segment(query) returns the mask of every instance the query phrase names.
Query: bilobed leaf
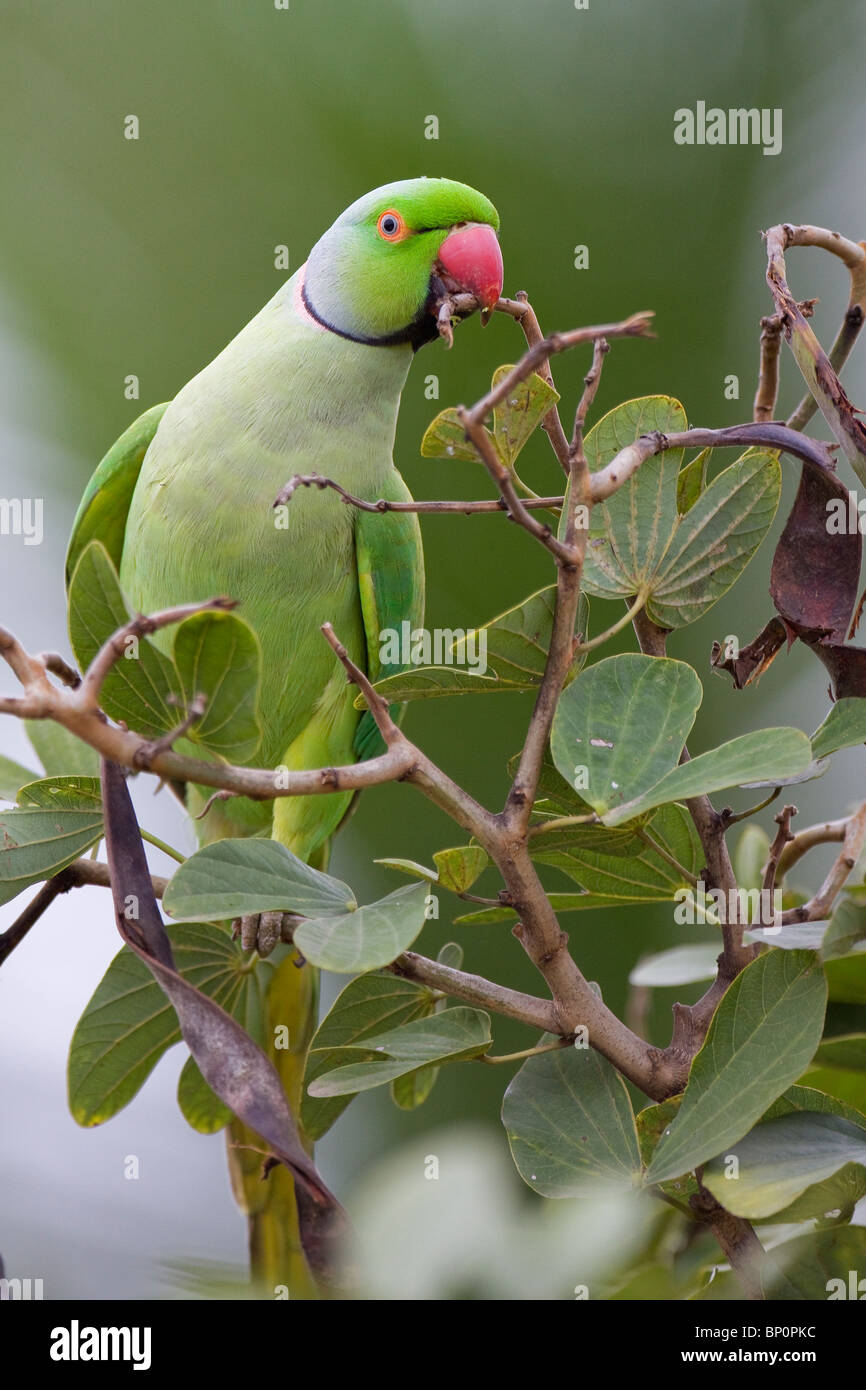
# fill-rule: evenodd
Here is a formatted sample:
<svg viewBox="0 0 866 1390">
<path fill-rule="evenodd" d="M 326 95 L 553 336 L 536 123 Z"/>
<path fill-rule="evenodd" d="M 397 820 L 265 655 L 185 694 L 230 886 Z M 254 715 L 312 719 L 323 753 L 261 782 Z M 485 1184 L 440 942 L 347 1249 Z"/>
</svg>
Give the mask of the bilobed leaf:
<svg viewBox="0 0 866 1390">
<path fill-rule="evenodd" d="M 781 488 L 781 469 L 776 453 L 752 449 L 714 479 L 680 522 L 652 580 L 647 611 L 652 620 L 666 628 L 676 628 L 696 621 L 734 584 L 767 533 L 775 515 Z"/>
<path fill-rule="evenodd" d="M 69 1107 L 74 1119 L 83 1127 L 102 1123 L 120 1110 L 134 1097 L 166 1049 L 181 1039 L 174 1009 L 142 960 L 125 946 L 114 958 L 77 1023 L 70 1047 L 68 1074 Z M 283 947 L 250 971 L 248 956 L 225 930 L 212 924 L 177 923 L 168 928 L 178 973 L 226 1009 L 254 1036 L 261 1033 L 262 1004 L 276 963 L 286 953 Z M 204 1094 L 199 1090 L 193 1111 L 191 1072 L 185 1080 L 182 1108 L 191 1124 L 193 1112 L 201 1116 L 208 1133 L 216 1112 L 206 1107 Z"/>
<path fill-rule="evenodd" d="M 607 598 L 627 598 L 647 591 L 677 525 L 677 485 L 684 450 L 668 449 L 647 459 L 628 481 L 604 503 L 592 509 L 582 584 L 589 594 Z M 594 473 L 610 462 L 618 451 L 644 434 L 656 431 L 668 434 L 687 429 L 687 417 L 681 403 L 660 394 L 624 402 L 608 413 L 587 434 L 584 447 L 590 470 Z M 563 507 L 563 518 L 567 516 L 568 504 Z"/>
<path fill-rule="evenodd" d="M 398 1028 L 365 1038 L 357 1046 L 369 1059 L 350 1063 L 319 1075 L 308 1087 L 309 1095 L 321 1097 L 346 1096 L 370 1089 L 433 1064 L 442 1065 L 479 1056 L 487 1052 L 492 1044 L 489 1015 L 479 1010 L 458 1006 L 405 1024 Z"/>
<path fill-rule="evenodd" d="M 629 983 L 634 986 L 653 988 L 678 986 L 716 978 L 717 960 L 720 950 L 719 942 L 709 942 L 675 947 L 639 961 L 629 974 Z"/>
<path fill-rule="evenodd" d="M 612 1065 L 595 1050 L 570 1046 L 527 1059 L 506 1090 L 501 1113 L 515 1165 L 524 1181 L 540 1194 L 553 1198 L 588 1196 L 604 1191 L 634 1189 L 640 1174 L 640 1156 L 633 1112 L 625 1083 Z"/>
<path fill-rule="evenodd" d="M 587 786 L 581 789 L 586 800 L 599 815 L 636 800 L 675 767 L 702 699 L 702 686 L 691 666 L 679 661 L 626 652 L 595 663 L 564 691 L 558 703 L 551 734 L 551 752 L 558 771 L 570 783 L 579 767 L 587 768 Z M 672 796 L 650 803 L 654 805 L 680 797 Z M 618 820 L 632 819 L 637 811 Z"/>
<path fill-rule="evenodd" d="M 0 812 L 0 903 L 8 902 L 29 887 L 55 875 L 97 842 L 102 836 L 103 825 L 101 807 L 97 804 L 86 809 L 47 808 L 31 804 L 23 807 Z"/>
<path fill-rule="evenodd" d="M 532 373 L 529 377 L 512 388 L 507 397 L 494 408 L 494 442 L 501 459 L 508 467 L 512 467 L 528 439 L 554 404 L 560 399 L 558 392 L 537 373 Z M 497 388 L 506 375 L 513 370 L 513 366 L 503 365 L 496 369 L 492 381 L 492 389 Z"/>
<path fill-rule="evenodd" d="M 347 885 L 309 866 L 276 841 L 256 838 L 219 840 L 194 854 L 177 870 L 165 893 L 162 905 L 170 915 L 198 921 L 221 920 L 267 911 L 288 911 L 310 917 L 339 915 L 355 907 L 355 898 Z"/>
<path fill-rule="evenodd" d="M 860 1299 L 863 1291 L 859 1281 L 866 1264 L 866 1228 L 851 1226 L 809 1233 L 774 1247 L 768 1254 L 762 1268 L 762 1282 L 765 1298 L 774 1301 L 791 1301 L 798 1300 L 820 1302 L 836 1299 Z"/>
<path fill-rule="evenodd" d="M 95 750 L 77 738 L 62 726 L 51 720 L 24 720 L 24 726 L 29 740 L 41 762 L 46 773 L 50 775 L 81 775 L 94 777 L 98 775 L 99 757 Z"/>
<path fill-rule="evenodd" d="M 814 759 L 821 759 L 841 749 L 866 742 L 866 700 L 856 697 L 846 697 L 836 701 L 825 719 L 812 736 L 812 751 Z"/>
<path fill-rule="evenodd" d="M 331 915 L 305 921 L 295 929 L 293 941 L 305 958 L 318 967 L 337 973 L 357 973 L 378 969 L 394 960 L 410 947 L 424 926 L 427 886 L 424 882 L 401 887 L 383 899 L 339 916 Z"/>
<path fill-rule="evenodd" d="M 260 742 L 261 732 L 257 718 L 258 689 L 261 671 L 261 647 L 255 632 L 244 620 L 233 613 L 216 611 L 195 614 L 184 620 L 175 631 L 173 654 L 181 684 L 181 710 L 188 710 L 196 695 L 203 694 L 207 700 L 204 715 L 191 729 L 188 739 L 230 762 L 245 763 L 253 756 Z"/>
<path fill-rule="evenodd" d="M 835 1115 L 801 1112 L 761 1122 L 703 1168 L 702 1182 L 728 1211 L 751 1220 L 778 1214 L 816 1186 L 821 1190 L 811 1192 L 815 1216 L 839 1206 L 847 1206 L 846 1195 L 855 1201 L 866 1192 L 866 1120 L 859 1126 Z M 825 1183 L 849 1165 L 859 1167 L 859 1178 L 849 1171 L 840 1190 L 829 1190 Z M 736 1176 L 731 1176 L 730 1157 L 736 1157 Z"/>
<path fill-rule="evenodd" d="M 101 705 L 112 718 L 125 722 L 129 728 L 149 738 L 156 737 L 176 726 L 179 718 L 179 709 L 170 699 L 179 695 L 179 678 L 172 662 L 148 639 L 143 637 L 114 663 L 102 686 Z M 80 668 L 84 671 L 105 641 L 131 617 L 130 612 L 123 596 L 115 570 L 106 550 L 99 541 L 92 541 L 83 552 L 75 568 L 69 588 L 69 628 L 71 644 Z"/>
<path fill-rule="evenodd" d="M 650 1184 L 676 1177 L 726 1150 L 750 1129 L 779 1095 L 798 1078 L 810 1060 L 820 1040 L 827 994 L 823 973 L 813 953 L 772 951 L 754 961 L 736 977 L 716 1010 L 703 1047 L 695 1058 L 679 1113 L 660 1143 L 645 1177 Z"/>
<path fill-rule="evenodd" d="M 438 881 L 442 887 L 456 893 L 462 893 L 468 891 L 489 863 L 488 855 L 480 845 L 466 845 L 460 847 L 438 851 L 433 855 L 438 871 Z"/>
<path fill-rule="evenodd" d="M 422 439 L 420 452 L 423 457 L 446 458 L 482 463 L 482 459 L 474 445 L 466 439 L 464 427 L 459 421 L 455 407 L 448 407 L 437 415 L 427 428 Z M 493 444 L 493 438 L 488 431 L 485 431 Z"/>
<path fill-rule="evenodd" d="M 350 1102 L 352 1095 L 320 1099 L 309 1094 L 307 1085 L 321 1075 L 359 1057 L 358 1050 L 365 1038 L 389 1032 L 414 1019 L 425 1017 L 433 1012 L 436 998 L 432 991 L 390 974 L 369 973 L 352 980 L 340 993 L 327 1016 L 321 1022 L 308 1050 L 302 1093 L 300 1117 L 305 1133 L 312 1139 L 318 1139 L 327 1131 Z"/>
<path fill-rule="evenodd" d="M 17 799 L 18 792 L 21 786 L 38 779 L 39 774 L 6 757 L 0 757 L 0 799 L 14 803 Z"/>
<path fill-rule="evenodd" d="M 605 824 L 616 825 L 654 807 L 673 800 L 684 801 L 693 797 L 736 786 L 751 785 L 756 777 L 775 783 L 808 767 L 811 761 L 809 740 L 801 731 L 787 728 L 771 728 L 740 736 L 675 768 L 647 791 L 622 805 L 616 807 L 604 816 Z"/>
</svg>

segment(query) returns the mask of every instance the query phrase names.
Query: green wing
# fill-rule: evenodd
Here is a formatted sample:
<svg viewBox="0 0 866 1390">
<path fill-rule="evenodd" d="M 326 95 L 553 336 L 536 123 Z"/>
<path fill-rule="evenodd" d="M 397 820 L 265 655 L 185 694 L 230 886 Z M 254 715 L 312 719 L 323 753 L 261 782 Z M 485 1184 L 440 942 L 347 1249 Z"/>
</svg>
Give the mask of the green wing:
<svg viewBox="0 0 866 1390">
<path fill-rule="evenodd" d="M 79 556 L 91 540 L 99 539 L 107 550 L 115 566 L 119 570 L 129 507 L 145 455 L 168 404 L 164 403 L 153 407 L 139 417 L 120 437 L 99 464 L 89 483 L 76 513 L 66 559 L 66 580 L 67 588 Z"/>
<path fill-rule="evenodd" d="M 408 621 L 413 629 L 423 624 L 425 583 L 420 528 L 415 513 L 385 513 L 358 511 L 356 522 L 356 557 L 361 605 L 367 645 L 367 674 L 375 682 L 381 674 L 379 633 L 386 629 L 401 630 L 401 622 Z M 366 710 L 360 719 L 353 747 L 360 761 L 384 751 L 384 745 L 371 714 Z M 411 501 L 411 495 L 399 472 L 394 468 L 380 494 L 390 501 Z"/>
</svg>

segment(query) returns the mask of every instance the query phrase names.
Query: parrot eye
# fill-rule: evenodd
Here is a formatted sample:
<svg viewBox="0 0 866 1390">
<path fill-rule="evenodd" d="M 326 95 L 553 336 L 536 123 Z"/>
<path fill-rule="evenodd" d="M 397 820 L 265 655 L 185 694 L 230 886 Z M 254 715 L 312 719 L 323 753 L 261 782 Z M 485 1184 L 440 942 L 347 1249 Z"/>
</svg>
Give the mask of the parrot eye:
<svg viewBox="0 0 866 1390">
<path fill-rule="evenodd" d="M 406 228 L 404 220 L 400 214 L 392 209 L 380 214 L 377 225 L 378 234 L 384 239 L 392 242 L 400 240 L 406 235 Z"/>
</svg>

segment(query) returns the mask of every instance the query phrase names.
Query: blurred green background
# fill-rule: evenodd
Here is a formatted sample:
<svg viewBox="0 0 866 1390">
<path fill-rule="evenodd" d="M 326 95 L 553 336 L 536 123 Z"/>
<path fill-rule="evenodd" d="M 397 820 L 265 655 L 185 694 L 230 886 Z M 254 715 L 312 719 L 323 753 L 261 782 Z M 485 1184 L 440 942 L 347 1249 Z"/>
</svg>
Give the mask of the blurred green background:
<svg viewBox="0 0 866 1390">
<path fill-rule="evenodd" d="M 45 497 L 45 545 L 3 537 L 3 619 L 34 649 L 65 644 L 62 554 L 76 501 L 97 459 L 141 409 L 172 396 L 279 287 L 273 248 L 286 243 L 293 271 L 335 216 L 357 196 L 383 182 L 424 173 L 462 179 L 485 191 L 501 211 L 506 293 L 526 288 L 545 328 L 566 328 L 655 309 L 659 340 L 616 344 L 608 358 L 595 416 L 626 397 L 660 391 L 680 397 L 693 424 L 720 426 L 751 418 L 759 317 L 770 310 L 759 229 L 781 220 L 827 224 L 856 239 L 866 234 L 862 173 L 864 107 L 859 77 L 866 13 L 855 0 L 710 0 L 649 6 L 637 0 L 531 0 L 292 0 L 285 11 L 264 0 L 21 3 L 2 6 L 0 158 L 5 175 L 0 227 L 2 495 Z M 62 1065 L 71 1026 L 116 948 L 107 896 L 90 891 L 86 908 L 61 902 L 4 969 L 0 997 L 4 1057 L 18 1056 L 26 1087 L 4 1076 L 3 1181 L 7 1266 L 49 1262 L 58 1292 L 148 1292 L 160 1286 L 151 1267 L 113 1269 L 113 1232 L 93 1236 L 110 1196 L 132 1246 L 158 1210 L 155 1255 L 243 1252 L 243 1233 L 224 1188 L 220 1142 L 188 1135 L 158 1077 L 116 1124 L 121 1138 L 80 1134 L 63 1114 Z M 824 674 L 800 649 L 779 658 L 759 689 L 737 694 L 708 674 L 709 643 L 732 632 L 747 642 L 769 617 L 767 543 L 738 587 L 701 622 L 672 638 L 671 654 L 693 660 L 707 687 L 692 746 L 698 750 L 765 723 L 815 728 L 827 708 Z M 546 555 L 500 517 L 424 518 L 431 626 L 466 626 L 486 620 L 550 581 Z M 495 366 L 520 355 L 522 335 L 499 315 L 484 331 L 475 319 L 458 330 L 453 352 L 432 344 L 414 365 L 404 396 L 395 457 L 416 497 L 482 496 L 487 483 L 471 465 L 421 460 L 418 440 L 435 410 L 482 393 Z M 532 704 L 526 696 L 499 696 L 412 705 L 406 727 L 427 751 L 488 804 L 498 804 Z M 468 1115 L 496 1126 L 503 1071 L 468 1065 L 442 1076 L 425 1108 L 405 1116 L 377 1094 L 362 1098 L 321 1149 L 326 1169 L 344 1187 L 395 1141 Z M 399 881 L 371 863 L 382 855 L 421 859 L 463 837 L 411 788 L 385 787 L 366 794 L 332 861 L 362 896 L 387 891 Z M 668 909 L 573 915 L 566 924 L 580 964 L 616 1010 L 625 1007 L 627 969 L 644 952 L 700 935 L 674 925 Z M 771 158 L 755 147 L 677 147 L 672 113 L 697 103 L 783 108 L 783 152 Z M 425 929 L 422 950 L 459 935 L 469 968 L 531 991 L 539 985 L 507 926 L 451 930 L 445 896 L 442 920 Z M 829 342 L 845 304 L 846 272 L 818 252 L 791 252 L 788 271 L 796 293 L 820 296 L 815 327 Z M 120 1203 L 114 1150 L 152 1138 L 161 1132 L 155 1205 Z M 802 823 L 841 810 L 863 787 L 860 754 L 798 794 Z M 566 418 L 576 402 L 588 357 L 575 354 L 554 364 Z M 528 480 L 546 492 L 558 489 L 557 467 L 542 436 L 532 442 Z M 157 812 L 145 787 L 148 824 L 185 836 L 171 809 Z M 785 360 L 780 417 L 800 398 L 797 371 Z M 666 1042 L 672 993 L 662 992 L 651 1018 L 657 1040 Z M 497 1051 L 530 1044 L 525 1029 L 497 1023 Z M 8 720 L 0 730 L 1 750 L 27 759 L 20 733 Z M 848 371 L 851 398 L 864 401 L 862 349 Z M 594 632 L 619 615 L 600 602 L 593 607 Z M 424 399 L 424 377 L 439 376 L 439 402 Z M 797 482 L 788 460 L 781 521 Z M 574 269 L 574 246 L 589 246 L 589 269 Z M 125 377 L 139 377 L 140 401 L 124 399 Z M 124 140 L 124 118 L 139 117 L 140 139 Z M 724 398 L 727 376 L 739 377 L 739 401 Z M 424 138 L 427 116 L 438 116 L 438 141 Z M 61 1198 L 64 1190 L 80 1194 L 79 1218 Z M 477 891 L 499 887 L 490 872 Z"/>
</svg>

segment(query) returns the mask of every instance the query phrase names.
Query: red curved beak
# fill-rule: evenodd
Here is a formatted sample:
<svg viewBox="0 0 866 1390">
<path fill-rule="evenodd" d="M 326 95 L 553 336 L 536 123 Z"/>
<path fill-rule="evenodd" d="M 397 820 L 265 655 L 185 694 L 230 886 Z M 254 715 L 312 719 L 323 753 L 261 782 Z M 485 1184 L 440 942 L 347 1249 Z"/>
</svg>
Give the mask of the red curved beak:
<svg viewBox="0 0 866 1390">
<path fill-rule="evenodd" d="M 484 309 L 490 310 L 501 295 L 503 280 L 503 261 L 497 236 L 491 225 L 473 223 L 458 228 L 449 234 L 439 249 L 438 260 L 445 272 L 464 290 L 474 295 Z"/>
</svg>

